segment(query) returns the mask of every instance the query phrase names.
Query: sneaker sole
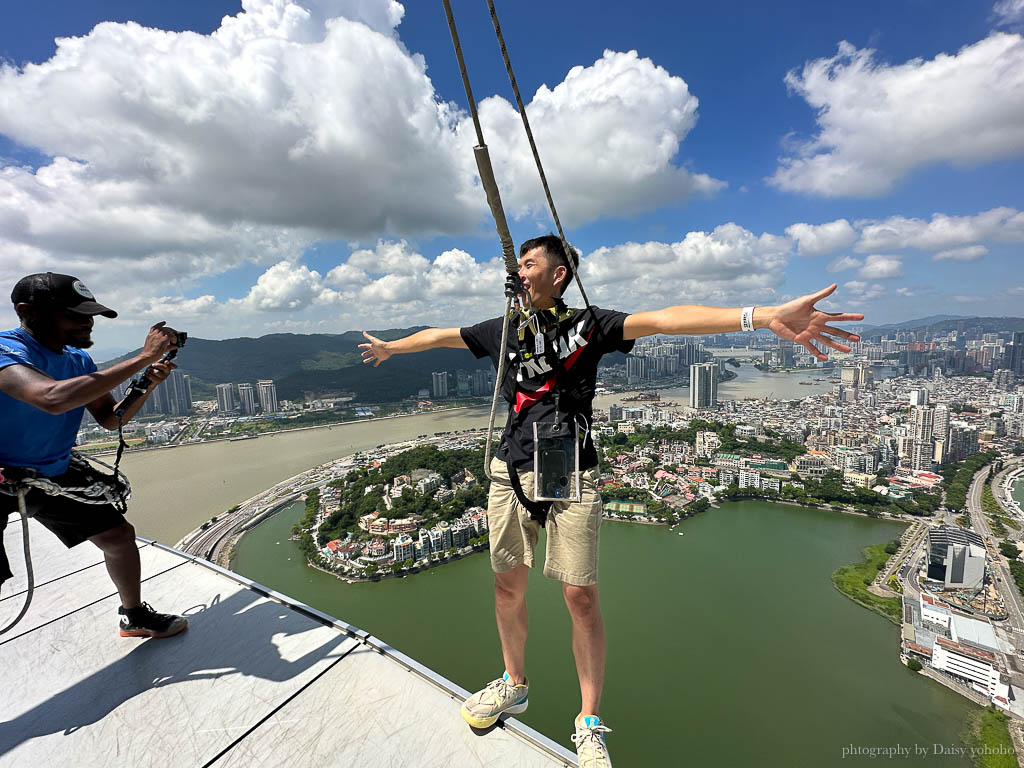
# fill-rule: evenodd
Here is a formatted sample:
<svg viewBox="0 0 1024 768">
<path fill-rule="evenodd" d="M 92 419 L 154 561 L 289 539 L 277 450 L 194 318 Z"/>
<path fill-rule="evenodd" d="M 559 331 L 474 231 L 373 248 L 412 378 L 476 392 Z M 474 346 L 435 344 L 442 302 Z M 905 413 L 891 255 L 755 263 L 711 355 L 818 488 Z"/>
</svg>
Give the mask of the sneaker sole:
<svg viewBox="0 0 1024 768">
<path fill-rule="evenodd" d="M 466 709 L 464 704 L 460 710 L 463 719 L 472 727 L 482 729 L 488 728 L 496 722 L 502 714 L 520 714 L 526 711 L 528 706 L 528 699 L 519 704 L 509 707 L 503 710 L 497 714 L 489 717 L 473 717 Z"/>
<path fill-rule="evenodd" d="M 120 630 L 120 637 L 127 637 L 165 638 L 173 636 L 185 630 L 188 626 L 187 622 L 180 626 L 163 633 L 157 633 L 151 630 L 146 630 L 142 629 L 136 630 Z"/>
</svg>

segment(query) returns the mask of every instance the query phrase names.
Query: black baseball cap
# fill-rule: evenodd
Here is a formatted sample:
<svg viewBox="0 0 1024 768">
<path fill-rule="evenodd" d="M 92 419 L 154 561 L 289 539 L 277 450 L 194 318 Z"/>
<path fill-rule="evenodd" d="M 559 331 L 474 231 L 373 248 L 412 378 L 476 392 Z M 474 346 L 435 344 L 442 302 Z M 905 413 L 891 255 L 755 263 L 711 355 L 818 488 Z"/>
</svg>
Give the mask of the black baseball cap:
<svg viewBox="0 0 1024 768">
<path fill-rule="evenodd" d="M 66 309 L 86 315 L 100 315 L 110 318 L 116 318 L 118 313 L 95 301 L 95 297 L 81 281 L 70 275 L 48 272 L 29 275 L 18 281 L 11 294 L 12 304 L 25 303 L 36 305 L 48 305 L 52 307 Z"/>
</svg>

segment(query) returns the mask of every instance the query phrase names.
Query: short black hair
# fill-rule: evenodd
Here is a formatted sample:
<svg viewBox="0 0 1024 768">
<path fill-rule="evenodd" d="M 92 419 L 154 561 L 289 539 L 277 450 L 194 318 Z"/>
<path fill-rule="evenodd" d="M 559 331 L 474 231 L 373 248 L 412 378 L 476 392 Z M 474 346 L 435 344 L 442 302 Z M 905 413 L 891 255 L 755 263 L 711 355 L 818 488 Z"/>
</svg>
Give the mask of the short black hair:
<svg viewBox="0 0 1024 768">
<path fill-rule="evenodd" d="M 561 238 L 551 233 L 524 241 L 520 246 L 519 257 L 521 258 L 530 251 L 539 247 L 544 249 L 546 253 L 554 262 L 556 266 L 560 265 L 566 267 L 568 273 L 566 279 L 562 285 L 562 295 L 570 283 L 573 272 L 578 270 L 580 259 L 580 252 L 570 244 L 568 257 Z M 570 267 L 569 256 L 573 260 Z"/>
</svg>

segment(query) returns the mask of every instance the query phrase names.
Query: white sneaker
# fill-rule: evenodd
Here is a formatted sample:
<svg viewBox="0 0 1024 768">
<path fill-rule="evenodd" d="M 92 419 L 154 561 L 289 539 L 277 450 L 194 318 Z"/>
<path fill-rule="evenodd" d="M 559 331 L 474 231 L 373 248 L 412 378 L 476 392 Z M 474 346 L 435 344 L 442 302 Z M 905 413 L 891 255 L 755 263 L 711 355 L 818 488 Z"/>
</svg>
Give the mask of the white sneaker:
<svg viewBox="0 0 1024 768">
<path fill-rule="evenodd" d="M 461 709 L 462 716 L 470 726 L 477 728 L 487 728 L 494 724 L 503 713 L 519 714 L 527 710 L 528 704 L 528 684 L 515 685 L 506 672 L 502 678 L 492 681 L 483 689 L 475 693 L 466 700 Z"/>
<path fill-rule="evenodd" d="M 575 720 L 575 734 L 570 738 L 576 746 L 579 768 L 613 768 L 603 734 L 612 730 L 604 725 L 597 716 L 589 715 Z"/>
</svg>

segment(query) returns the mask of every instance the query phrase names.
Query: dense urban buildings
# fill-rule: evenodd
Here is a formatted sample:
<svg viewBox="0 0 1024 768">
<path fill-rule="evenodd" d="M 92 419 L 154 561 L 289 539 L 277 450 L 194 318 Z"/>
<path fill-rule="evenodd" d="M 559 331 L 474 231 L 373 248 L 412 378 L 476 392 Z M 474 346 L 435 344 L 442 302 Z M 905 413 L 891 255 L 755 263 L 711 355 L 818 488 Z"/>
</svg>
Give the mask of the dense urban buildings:
<svg viewBox="0 0 1024 768">
<path fill-rule="evenodd" d="M 691 364 L 705 361 L 710 358 L 710 354 L 705 352 L 703 343 L 698 341 L 682 341 L 678 339 L 662 339 L 654 337 L 638 340 L 632 353 L 626 356 L 625 370 L 627 383 L 632 385 L 654 380 L 679 376 L 685 376 Z"/>
</svg>

